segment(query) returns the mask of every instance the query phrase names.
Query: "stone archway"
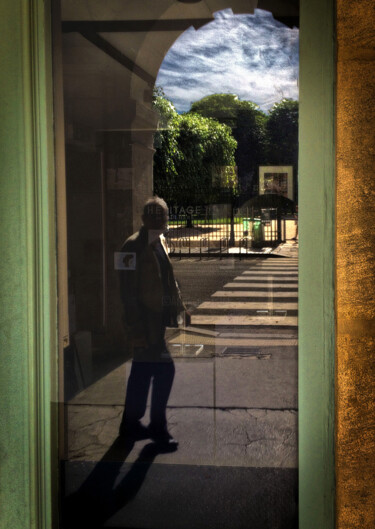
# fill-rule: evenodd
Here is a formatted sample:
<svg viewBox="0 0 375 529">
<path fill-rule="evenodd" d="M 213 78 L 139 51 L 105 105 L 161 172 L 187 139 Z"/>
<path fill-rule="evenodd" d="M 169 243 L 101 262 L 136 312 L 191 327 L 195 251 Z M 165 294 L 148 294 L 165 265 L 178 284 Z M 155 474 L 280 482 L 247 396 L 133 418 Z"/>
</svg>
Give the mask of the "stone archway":
<svg viewBox="0 0 375 529">
<path fill-rule="evenodd" d="M 214 13 L 229 7 L 235 14 L 252 13 L 256 7 L 271 9 L 276 17 L 289 24 L 291 16 L 294 24 L 298 18 L 298 7 L 295 1 L 286 6 L 282 1 L 230 0 L 212 0 L 193 2 L 170 0 L 140 2 L 132 0 L 124 4 L 118 0 L 104 3 L 94 0 L 78 5 L 62 0 L 62 14 L 64 85 L 66 125 L 67 187 L 68 217 L 69 295 L 71 302 L 70 321 L 70 333 L 89 329 L 96 337 L 93 346 L 120 349 L 123 342 L 120 299 L 118 295 L 117 274 L 113 265 L 113 255 L 127 236 L 140 227 L 142 204 L 152 194 L 153 135 L 157 127 L 157 117 L 152 108 L 152 92 L 159 69 L 166 54 L 178 37 L 189 27 L 199 28 L 214 19 Z"/>
</svg>

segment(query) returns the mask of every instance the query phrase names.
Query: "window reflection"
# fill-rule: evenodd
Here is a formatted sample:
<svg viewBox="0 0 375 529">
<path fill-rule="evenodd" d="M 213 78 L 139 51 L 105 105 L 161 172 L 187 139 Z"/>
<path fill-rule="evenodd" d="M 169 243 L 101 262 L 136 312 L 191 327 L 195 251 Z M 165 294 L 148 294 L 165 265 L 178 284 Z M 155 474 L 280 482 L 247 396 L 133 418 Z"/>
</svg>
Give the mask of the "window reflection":
<svg viewBox="0 0 375 529">
<path fill-rule="evenodd" d="M 297 143 L 273 149 L 277 128 L 268 124 L 265 111 L 234 97 L 219 98 L 219 110 L 210 115 L 195 98 L 195 115 L 174 107 L 169 98 L 182 101 L 183 87 L 195 92 L 195 81 L 181 70 L 181 79 L 173 84 L 175 64 L 166 54 L 177 39 L 181 67 L 214 59 L 207 46 L 204 59 L 186 53 L 189 33 L 198 41 L 200 26 L 209 32 L 221 22 L 238 37 L 237 27 L 246 24 L 226 9 L 212 18 L 213 6 L 203 3 L 165 2 L 145 5 L 89 2 L 76 4 L 62 1 L 64 107 L 65 111 L 70 346 L 65 349 L 62 397 L 66 408 L 59 442 L 64 447 L 62 462 L 62 527 L 193 528 L 240 527 L 280 528 L 297 526 L 297 338 L 298 292 Z M 287 19 L 257 10 L 254 16 L 261 30 L 273 43 Z M 298 104 L 283 103 L 281 92 L 273 121 L 288 120 L 292 138 L 297 132 Z M 243 46 L 238 52 L 254 59 L 243 30 Z M 218 93 L 228 91 L 213 72 Z M 257 142 L 246 127 L 253 118 Z M 270 54 L 265 61 L 278 62 Z M 217 10 L 227 7 L 216 1 Z M 155 88 L 164 79 L 163 90 Z M 233 1 L 233 12 L 241 8 Z M 235 106 L 224 108 L 224 100 Z"/>
</svg>

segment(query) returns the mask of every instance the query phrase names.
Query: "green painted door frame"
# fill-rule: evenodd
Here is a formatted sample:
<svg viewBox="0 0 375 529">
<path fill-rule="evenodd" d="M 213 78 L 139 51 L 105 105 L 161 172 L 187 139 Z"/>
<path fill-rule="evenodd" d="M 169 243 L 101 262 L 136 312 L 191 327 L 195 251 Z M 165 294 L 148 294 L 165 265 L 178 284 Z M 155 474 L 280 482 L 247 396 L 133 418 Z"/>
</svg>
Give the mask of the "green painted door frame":
<svg viewBox="0 0 375 529">
<path fill-rule="evenodd" d="M 2 173 L 0 188 L 2 255 L 0 271 L 2 302 L 0 346 L 1 350 L 0 379 L 0 451 L 1 463 L 0 486 L 0 526 L 18 529 L 49 529 L 56 526 L 57 492 L 57 313 L 55 181 L 52 109 L 53 105 L 50 21 L 50 2 L 39 0 L 3 0 L 0 23 L 1 71 L 0 90 Z M 299 417 L 300 469 L 300 529 L 334 529 L 334 74 L 335 70 L 334 41 L 334 0 L 301 0 L 300 139 L 299 187 L 300 221 Z"/>
<path fill-rule="evenodd" d="M 334 451 L 334 393 L 335 315 L 334 295 L 335 237 L 335 139 L 334 135 L 335 93 L 335 53 L 334 2 L 330 0 L 301 0 L 300 5 L 300 116 L 299 139 L 299 229 L 300 238 L 299 251 L 299 417 L 299 495 L 300 529 L 326 529 L 334 527 L 335 504 L 334 499 L 335 486 Z"/>
<path fill-rule="evenodd" d="M 56 504 L 57 465 L 56 458 L 56 405 L 57 319 L 55 198 L 52 98 L 52 75 L 50 29 L 50 6 L 40 0 L 4 0 L 1 5 L 0 30 L 1 48 L 0 61 L 0 134 L 1 156 L 0 207 L 2 248 L 0 274 L 1 283 L 0 386 L 0 453 L 1 461 L 0 484 L 0 527 L 20 529 L 50 528 L 52 523 L 52 503 Z"/>
</svg>

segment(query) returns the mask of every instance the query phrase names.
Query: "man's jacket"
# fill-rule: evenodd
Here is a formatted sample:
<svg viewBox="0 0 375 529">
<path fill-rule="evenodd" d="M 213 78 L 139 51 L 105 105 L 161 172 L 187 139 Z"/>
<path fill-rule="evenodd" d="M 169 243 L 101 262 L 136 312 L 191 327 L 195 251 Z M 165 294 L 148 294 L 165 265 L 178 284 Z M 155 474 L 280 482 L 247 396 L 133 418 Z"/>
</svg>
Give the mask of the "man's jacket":
<svg viewBox="0 0 375 529">
<path fill-rule="evenodd" d="M 144 227 L 127 239 L 122 247 L 121 252 L 127 254 L 125 260 L 128 265 L 126 270 L 120 270 L 120 284 L 121 294 L 124 310 L 124 325 L 133 337 L 146 338 L 149 343 L 156 343 L 160 338 L 160 334 L 165 326 L 172 327 L 178 327 L 177 315 L 185 309 L 174 276 L 172 265 L 169 258 L 164 237 L 160 235 L 160 240 L 166 255 L 165 264 L 167 271 L 168 292 L 165 291 L 165 281 L 163 287 L 161 268 L 152 246 L 149 242 L 148 233 Z"/>
</svg>

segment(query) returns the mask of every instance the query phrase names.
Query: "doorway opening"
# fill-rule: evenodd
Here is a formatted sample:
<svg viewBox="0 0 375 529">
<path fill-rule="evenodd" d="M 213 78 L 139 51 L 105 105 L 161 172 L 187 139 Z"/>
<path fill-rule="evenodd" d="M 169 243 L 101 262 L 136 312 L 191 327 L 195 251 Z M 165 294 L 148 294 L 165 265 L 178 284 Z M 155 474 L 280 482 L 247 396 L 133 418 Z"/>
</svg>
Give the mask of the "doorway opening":
<svg viewBox="0 0 375 529">
<path fill-rule="evenodd" d="M 216 207 L 216 217 L 211 213 L 203 219 L 192 209 L 200 205 L 197 201 L 179 205 L 178 201 L 170 207 L 180 208 L 176 219 L 170 209 L 170 232 L 188 223 L 206 230 L 194 245 L 194 235 L 166 236 L 174 250 L 173 266 L 191 321 L 182 321 L 178 329 L 167 329 L 166 339 L 176 367 L 175 382 L 166 408 L 171 432 L 178 438 L 179 448 L 173 454 L 144 439 L 129 451 L 117 436 L 124 405 L 126 386 L 132 368 L 126 332 L 122 321 L 123 308 L 117 278 L 123 264 L 117 261 L 123 241 L 140 227 L 144 203 L 154 192 L 155 180 L 152 180 L 159 116 L 151 106 L 157 73 L 165 54 L 180 33 L 193 25 L 197 34 L 199 28 L 214 23 L 211 11 L 201 3 L 170 2 L 163 13 L 150 6 L 141 12 L 131 2 L 125 15 L 112 6 L 109 13 L 93 2 L 89 12 L 70 12 L 70 5 L 62 3 L 68 253 L 69 347 L 65 347 L 60 370 L 64 373 L 62 400 L 65 403 L 64 442 L 62 460 L 65 487 L 63 516 L 66 527 L 70 527 L 70 515 L 86 517 L 93 497 L 100 507 L 91 511 L 102 527 L 284 527 L 296 523 L 296 486 L 297 486 L 297 295 L 298 274 L 298 244 L 287 240 L 286 226 L 295 229 L 294 209 L 283 211 L 284 231 L 281 237 L 278 217 L 273 219 L 273 207 L 257 204 L 254 186 L 284 185 L 288 162 L 257 163 L 257 173 L 252 173 L 251 192 L 242 202 L 216 200 L 202 206 Z M 298 17 L 298 8 L 277 17 L 290 25 L 291 17 Z M 286 244 L 266 246 L 253 244 L 270 237 Z M 242 2 L 232 2 L 233 12 L 242 10 Z M 190 498 L 183 510 L 178 497 Z M 259 164 L 267 168 L 260 179 Z M 220 232 L 216 240 L 210 234 Z"/>
</svg>

